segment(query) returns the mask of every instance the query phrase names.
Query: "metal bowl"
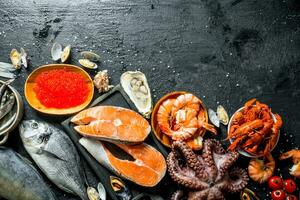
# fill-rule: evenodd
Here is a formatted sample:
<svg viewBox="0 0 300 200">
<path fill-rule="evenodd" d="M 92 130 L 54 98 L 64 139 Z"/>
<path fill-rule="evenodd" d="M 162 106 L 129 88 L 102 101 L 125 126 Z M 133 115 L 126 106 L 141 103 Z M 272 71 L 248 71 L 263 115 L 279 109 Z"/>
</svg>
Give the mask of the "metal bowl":
<svg viewBox="0 0 300 200">
<path fill-rule="evenodd" d="M 16 100 L 15 104 L 10 112 L 11 113 L 16 113 L 16 116 L 11 124 L 5 129 L 1 131 L 0 132 L 0 145 L 4 144 L 7 140 L 10 132 L 11 132 L 17 127 L 23 116 L 24 111 L 24 107 L 22 98 L 17 90 L 12 87 L 13 86 L 8 85 L 8 89 L 15 95 Z M 9 114 L 3 118 L 4 121 L 6 117 L 8 117 Z M 0 84 L 1 82 L 2 84 L 5 82 L 0 80 Z"/>
<path fill-rule="evenodd" d="M 241 149 L 238 149 L 238 152 L 242 155 L 247 157 L 254 158 L 262 157 L 264 155 L 258 155 L 250 154 L 247 152 Z M 240 108 L 234 113 L 230 119 L 229 123 L 228 124 L 227 133 L 229 136 L 229 131 L 231 127 L 233 118 L 234 118 L 235 114 L 243 110 L 245 108 L 243 107 Z M 274 149 L 277 145 L 280 137 L 280 129 L 279 131 L 276 143 L 275 144 L 272 148 L 270 152 L 274 150 Z M 274 114 L 272 112 L 271 115 L 272 113 L 272 117 L 274 121 L 275 122 L 276 122 L 276 118 Z M 234 140 L 233 139 L 229 139 L 229 140 L 231 144 Z"/>
</svg>

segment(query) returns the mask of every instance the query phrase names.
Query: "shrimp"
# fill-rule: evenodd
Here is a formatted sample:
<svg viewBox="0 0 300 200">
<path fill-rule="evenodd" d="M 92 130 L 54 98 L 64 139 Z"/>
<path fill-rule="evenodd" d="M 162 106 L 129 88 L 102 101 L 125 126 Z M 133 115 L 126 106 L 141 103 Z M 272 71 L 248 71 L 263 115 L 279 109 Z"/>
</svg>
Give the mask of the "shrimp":
<svg viewBox="0 0 300 200">
<path fill-rule="evenodd" d="M 292 149 L 294 150 L 291 150 L 280 155 L 279 159 L 282 160 L 290 158 L 292 158 L 293 162 L 294 165 L 290 169 L 290 174 L 295 177 L 300 178 L 300 150 Z"/>
<path fill-rule="evenodd" d="M 263 160 L 256 158 L 251 159 L 248 168 L 248 173 L 251 179 L 257 182 L 262 183 L 266 182 L 273 174 L 275 169 L 275 161 L 272 156 L 271 154 L 268 154 Z"/>
</svg>

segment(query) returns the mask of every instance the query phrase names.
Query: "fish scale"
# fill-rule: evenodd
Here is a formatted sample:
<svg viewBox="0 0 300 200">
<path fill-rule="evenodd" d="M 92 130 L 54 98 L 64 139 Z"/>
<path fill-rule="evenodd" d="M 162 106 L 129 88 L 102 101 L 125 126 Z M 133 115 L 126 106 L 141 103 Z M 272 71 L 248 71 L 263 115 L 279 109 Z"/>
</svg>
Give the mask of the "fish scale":
<svg viewBox="0 0 300 200">
<path fill-rule="evenodd" d="M 3 197 L 9 200 L 21 199 L 24 200 L 56 200 L 55 196 L 52 193 L 49 187 L 46 185 L 41 176 L 32 165 L 27 162 L 23 159 L 16 153 L 13 150 L 0 147 L 0 197 Z"/>
<path fill-rule="evenodd" d="M 81 199 L 86 200 L 88 199 L 86 192 L 84 171 L 80 162 L 80 158 L 71 140 L 64 132 L 50 124 L 44 122 L 32 120 L 26 120 L 21 123 L 20 130 L 20 134 L 25 148 L 35 162 L 38 166 L 50 180 L 60 188 L 65 191 L 79 196 Z M 38 128 L 36 129 L 32 128 L 32 123 L 38 123 Z"/>
</svg>

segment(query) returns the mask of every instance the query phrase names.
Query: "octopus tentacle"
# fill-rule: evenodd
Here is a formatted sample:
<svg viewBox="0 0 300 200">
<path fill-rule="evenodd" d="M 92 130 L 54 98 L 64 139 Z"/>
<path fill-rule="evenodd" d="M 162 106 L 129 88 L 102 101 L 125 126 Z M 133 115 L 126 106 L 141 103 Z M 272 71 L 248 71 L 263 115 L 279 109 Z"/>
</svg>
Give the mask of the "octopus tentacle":
<svg viewBox="0 0 300 200">
<path fill-rule="evenodd" d="M 206 200 L 208 196 L 210 191 L 209 189 L 204 189 L 206 190 L 198 191 L 193 191 L 189 192 L 188 196 L 188 200 Z"/>
<path fill-rule="evenodd" d="M 172 195 L 171 200 L 181 200 L 184 194 L 182 190 L 178 190 Z"/>
<path fill-rule="evenodd" d="M 235 152 L 231 152 L 224 154 L 220 157 L 224 157 L 221 159 L 219 158 L 217 162 L 216 160 L 216 164 L 218 169 L 218 175 L 216 179 L 216 182 L 220 181 L 225 175 L 230 167 L 235 163 L 239 156 L 239 153 Z"/>
<path fill-rule="evenodd" d="M 174 152 L 171 152 L 168 156 L 167 161 L 168 169 L 169 173 L 173 180 L 186 187 L 193 189 L 204 189 L 209 187 L 209 184 L 206 183 L 202 181 L 197 177 L 195 176 L 195 172 L 190 169 L 187 173 L 187 168 L 186 170 L 182 170 L 179 165 L 178 160 L 175 155 Z"/>
<path fill-rule="evenodd" d="M 249 180 L 249 179 L 248 175 L 246 171 L 240 168 L 234 168 L 229 171 L 229 178 L 227 186 L 227 191 L 231 192 L 232 193 L 240 192 L 247 184 Z M 234 179 L 231 178 L 233 177 Z"/>
<path fill-rule="evenodd" d="M 188 166 L 194 170 L 194 171 L 198 171 L 202 169 L 200 168 L 203 168 L 202 164 L 198 159 L 196 155 L 189 146 L 185 143 L 181 141 L 177 141 L 172 144 L 174 150 L 179 150 L 183 155 L 184 156 Z"/>
</svg>

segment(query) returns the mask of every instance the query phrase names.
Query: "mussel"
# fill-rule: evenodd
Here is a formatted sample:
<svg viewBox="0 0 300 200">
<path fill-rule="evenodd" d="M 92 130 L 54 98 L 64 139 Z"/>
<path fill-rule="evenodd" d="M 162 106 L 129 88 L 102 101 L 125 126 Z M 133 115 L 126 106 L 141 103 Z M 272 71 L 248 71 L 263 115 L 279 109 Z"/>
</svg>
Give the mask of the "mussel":
<svg viewBox="0 0 300 200">
<path fill-rule="evenodd" d="M 123 181 L 119 178 L 114 176 L 110 176 L 110 183 L 113 190 L 116 194 L 116 196 L 120 199 L 125 200 L 129 200 L 133 197 L 132 196 L 129 189 L 128 189 Z"/>
</svg>

